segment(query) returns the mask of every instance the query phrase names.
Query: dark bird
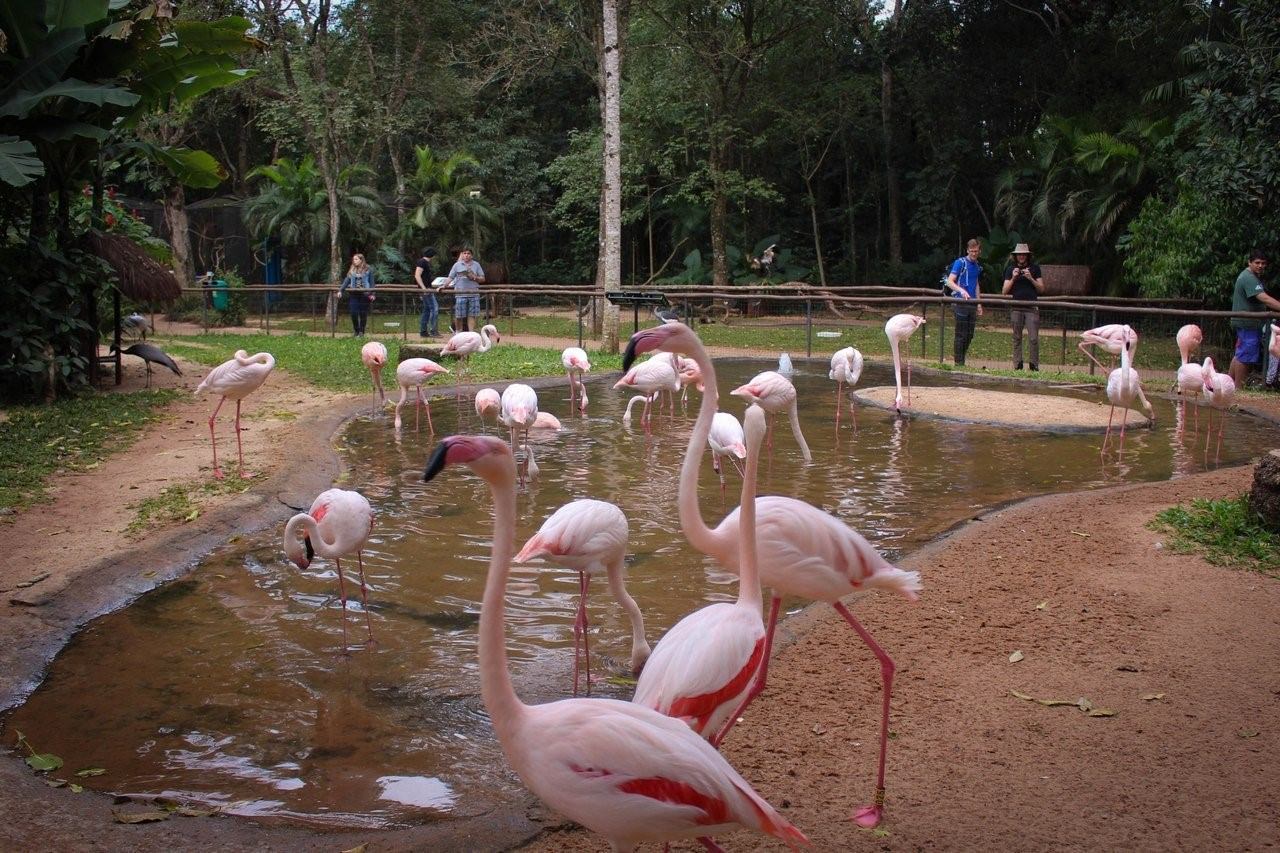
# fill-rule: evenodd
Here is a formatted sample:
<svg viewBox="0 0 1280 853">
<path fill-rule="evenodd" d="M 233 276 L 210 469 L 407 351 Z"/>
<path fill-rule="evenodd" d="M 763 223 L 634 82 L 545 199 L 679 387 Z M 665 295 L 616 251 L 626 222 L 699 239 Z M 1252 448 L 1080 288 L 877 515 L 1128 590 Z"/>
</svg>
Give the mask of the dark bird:
<svg viewBox="0 0 1280 853">
<path fill-rule="evenodd" d="M 682 322 L 681 316 L 678 310 L 674 308 L 655 308 L 653 313 L 661 322 L 665 323 Z"/>
<path fill-rule="evenodd" d="M 146 387 L 150 387 L 152 369 L 150 364 L 154 363 L 169 369 L 178 376 L 182 376 L 182 372 L 172 358 L 157 346 L 149 343 L 135 343 L 122 351 L 123 354 L 133 355 L 142 359 L 146 366 L 147 378 Z M 117 347 L 113 344 L 110 348 L 112 352 L 116 351 Z"/>
</svg>

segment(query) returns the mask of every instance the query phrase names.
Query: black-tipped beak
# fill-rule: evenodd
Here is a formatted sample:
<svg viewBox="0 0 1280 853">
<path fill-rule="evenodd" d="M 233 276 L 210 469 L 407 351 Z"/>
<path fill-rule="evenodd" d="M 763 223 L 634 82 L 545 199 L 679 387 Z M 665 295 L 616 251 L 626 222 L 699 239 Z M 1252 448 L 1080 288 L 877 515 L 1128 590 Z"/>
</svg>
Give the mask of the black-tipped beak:
<svg viewBox="0 0 1280 853">
<path fill-rule="evenodd" d="M 637 341 L 640 335 L 633 335 L 629 341 L 623 356 L 622 369 L 624 373 L 630 370 L 631 367 L 638 355 L 637 351 Z"/>
<path fill-rule="evenodd" d="M 309 536 L 304 536 L 304 543 L 306 558 L 308 565 L 314 560 L 315 552 Z"/>
<path fill-rule="evenodd" d="M 449 440 L 445 439 L 440 442 L 433 451 L 427 462 L 423 479 L 424 482 L 429 482 L 446 467 L 446 458 L 449 447 Z"/>
</svg>

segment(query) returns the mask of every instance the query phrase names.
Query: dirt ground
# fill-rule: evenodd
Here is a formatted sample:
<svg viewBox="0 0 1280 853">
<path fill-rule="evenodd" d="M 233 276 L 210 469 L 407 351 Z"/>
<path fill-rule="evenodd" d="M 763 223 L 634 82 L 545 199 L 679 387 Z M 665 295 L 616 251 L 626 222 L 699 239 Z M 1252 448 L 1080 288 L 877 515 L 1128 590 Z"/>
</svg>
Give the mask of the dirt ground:
<svg viewBox="0 0 1280 853">
<path fill-rule="evenodd" d="M 1181 500 L 1237 494 L 1248 488 L 1250 469 L 1237 467 L 1167 482 L 1040 498 L 980 515 L 902 562 L 922 574 L 925 590 L 917 604 L 870 594 L 852 602 L 852 609 L 896 661 L 885 821 L 877 831 L 858 830 L 847 817 L 872 796 L 880 693 L 876 661 L 829 606 L 814 606 L 784 622 L 768 687 L 726 742 L 725 753 L 751 783 L 810 836 L 815 850 L 882 849 L 1275 849 L 1280 833 L 1280 582 L 1167 552 L 1146 523 L 1156 511 Z M 329 439 L 365 398 L 329 395 L 277 371 L 245 405 L 245 458 L 255 477 L 248 492 L 215 498 L 198 519 L 130 540 L 122 532 L 134 512 L 127 506 L 172 484 L 208 477 L 208 399 L 181 399 L 138 443 L 91 472 L 55 478 L 54 501 L 0 522 L 0 707 L 9 707 L 36 686 L 53 654 L 86 621 L 181 573 L 233 534 L 276 523 L 330 484 L 339 469 Z M 279 827 L 230 818 L 183 818 L 136 826 L 113 823 L 109 798 L 47 787 L 16 758 L 0 759 L 0 849 L 168 850 L 199 846 L 220 850 L 491 850 L 606 850 L 605 844 L 525 800 L 479 828 L 462 826 L 449 840 L 410 831 L 328 833 Z M 741 832 L 719 840 L 730 850 L 781 849 Z M 157 373 L 159 381 L 193 389 L 204 369 L 191 364 L 185 379 Z M 1087 702 L 1114 715 L 1090 716 L 1075 705 L 1046 706 L 1037 699 Z M 235 453 L 226 412 L 219 421 L 220 447 Z M 130 365 L 126 388 L 140 386 L 143 370 Z M 1274 418 L 1280 407 L 1268 399 L 1259 404 Z"/>
<path fill-rule="evenodd" d="M 1060 396 L 1021 394 L 970 387 L 958 384 L 947 386 L 916 386 L 910 390 L 910 404 L 904 403 L 904 408 L 913 416 L 1017 428 L 1030 426 L 1039 431 L 1081 432 L 1104 431 L 1113 416 L 1106 402 L 1090 401 Z M 878 386 L 858 390 L 854 392 L 862 403 L 884 409 L 892 409 L 897 393 L 896 387 Z M 1127 413 L 1127 423 L 1132 426 L 1147 426 L 1148 420 L 1140 410 Z M 1115 427 L 1120 427 L 1122 413 L 1114 412 Z"/>
</svg>

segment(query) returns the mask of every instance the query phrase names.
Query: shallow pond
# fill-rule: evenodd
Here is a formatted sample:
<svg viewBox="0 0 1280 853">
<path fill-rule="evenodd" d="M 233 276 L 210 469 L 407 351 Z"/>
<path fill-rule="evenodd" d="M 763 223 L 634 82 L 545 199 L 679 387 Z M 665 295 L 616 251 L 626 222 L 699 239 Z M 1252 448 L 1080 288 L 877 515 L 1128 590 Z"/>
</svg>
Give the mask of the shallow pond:
<svg viewBox="0 0 1280 853">
<path fill-rule="evenodd" d="M 489 551 L 491 502 L 483 481 L 457 468 L 424 485 L 421 471 L 435 440 L 426 431 L 395 436 L 386 417 L 354 419 L 338 441 L 350 473 L 343 485 L 366 494 L 378 515 L 364 560 L 374 644 L 342 655 L 343 625 L 332 561 L 318 560 L 302 573 L 284 559 L 280 526 L 229 543 L 186 577 L 87 627 L 57 660 L 41 689 L 6 721 L 40 749 L 64 757 L 68 772 L 94 766 L 107 770 L 83 784 L 119 794 L 168 796 L 217 804 L 229 812 L 297 822 L 358 826 L 394 826 L 481 813 L 519 789 L 493 740 L 479 695 L 475 629 Z M 783 419 L 762 472 L 761 491 L 799 496 L 842 517 L 894 559 L 980 509 L 1031 494 L 1191 474 L 1206 465 L 1200 443 L 1176 436 L 1173 405 L 1156 399 L 1157 428 L 1129 432 L 1123 462 L 1099 460 L 1097 434 L 1062 435 L 893 417 L 885 411 L 861 408 L 856 433 L 847 417 L 839 434 L 833 427 L 834 388 L 823 365 L 797 364 L 802 423 L 816 463 L 805 465 Z M 519 544 L 565 501 L 588 496 L 617 502 L 631 520 L 630 590 L 644 611 L 651 644 L 671 623 L 704 602 L 733 598 L 734 580 L 683 543 L 675 510 L 678 469 L 699 399 L 659 420 L 652 435 L 619 424 L 627 397 L 596 380 L 588 418 L 568 417 L 565 388 L 543 390 L 540 407 L 562 417 L 564 430 L 532 440 L 542 476 L 520 495 Z M 576 574 L 535 564 L 515 569 L 510 588 L 507 635 L 516 685 L 525 701 L 547 701 L 569 694 Z M 621 670 L 629 654 L 629 630 L 602 580 L 595 581 L 590 614 L 597 694 L 628 698 L 630 686 L 607 677 Z M 1219 465 L 1241 462 L 1274 428 L 1250 417 L 1231 416 Z M 483 431 L 469 402 L 444 399 L 432 406 L 437 434 Z M 713 524 L 736 503 L 738 476 L 731 474 L 726 497 L 705 459 L 700 486 L 704 516 Z M 723 392 L 773 364 L 732 360 L 718 363 Z M 910 604 L 881 597 L 860 603 L 872 632 L 880 613 Z M 346 620 L 353 645 L 366 639 L 357 587 Z M 861 385 L 893 383 L 891 372 L 869 366 Z M 1094 389 L 1052 391 L 1097 400 L 1102 394 Z M 741 401 L 724 397 L 721 406 L 740 415 Z M 1041 388 L 983 385 L 1012 391 L 1050 393 Z M 919 384 L 955 381 L 916 374 Z M 927 573 L 919 606 L 929 606 Z"/>
</svg>

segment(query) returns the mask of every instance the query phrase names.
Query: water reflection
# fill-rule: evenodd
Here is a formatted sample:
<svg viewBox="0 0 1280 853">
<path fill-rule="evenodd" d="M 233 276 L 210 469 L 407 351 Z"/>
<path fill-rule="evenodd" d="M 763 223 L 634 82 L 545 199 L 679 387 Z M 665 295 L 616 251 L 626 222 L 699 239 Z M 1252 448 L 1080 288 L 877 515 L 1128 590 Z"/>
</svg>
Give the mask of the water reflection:
<svg viewBox="0 0 1280 853">
<path fill-rule="evenodd" d="M 480 811 L 508 799 L 517 784 L 492 737 L 477 690 L 476 625 L 490 543 L 492 508 L 486 484 L 469 472 L 424 485 L 421 468 L 439 435 L 458 431 L 505 432 L 478 419 L 469 401 L 444 399 L 433 413 L 438 433 L 392 430 L 386 418 L 358 418 L 338 440 L 351 472 L 343 486 L 361 491 L 375 507 L 377 521 L 364 557 L 375 646 L 342 656 L 342 618 L 332 561 L 319 560 L 302 573 L 284 559 L 278 528 L 235 542 L 205 561 L 197 571 L 84 630 L 54 665 L 44 686 L 8 722 L 72 769 L 99 765 L 109 772 L 84 783 L 115 792 L 189 797 L 221 805 L 233 813 L 330 824 L 385 827 Z M 893 559 L 985 506 L 1031 494 L 1190 474 L 1207 465 L 1202 442 L 1163 400 L 1156 400 L 1157 428 L 1129 431 L 1123 459 L 1101 460 L 1098 434 L 1061 435 L 903 418 L 872 408 L 834 425 L 835 388 L 822 365 L 800 363 L 795 373 L 802 423 L 816 461 L 806 466 L 784 420 L 761 472 L 761 491 L 801 497 L 846 520 Z M 697 406 L 656 414 L 652 432 L 620 426 L 626 396 L 596 381 L 587 417 L 568 414 L 562 389 L 544 391 L 542 406 L 563 418 L 564 430 L 529 435 L 543 473 L 519 495 L 517 541 L 527 539 L 556 508 L 575 498 L 593 497 L 622 506 L 631 527 L 628 588 L 644 610 L 651 644 L 682 615 L 707 602 L 734 600 L 734 578 L 688 547 L 679 531 L 675 500 L 679 467 Z M 576 573 L 543 565 L 515 567 L 508 597 L 508 637 L 513 678 L 525 702 L 560 699 L 571 680 Z M 630 625 L 607 594 L 591 599 L 593 671 L 625 673 L 630 651 Z M 1234 416 L 1220 463 L 1236 463 L 1273 432 L 1266 424 Z M 729 467 L 727 501 L 707 459 L 700 480 L 704 516 L 714 525 L 734 504 L 738 475 Z M 740 361 L 721 364 L 720 388 L 733 388 L 772 363 Z M 594 693 L 628 698 L 631 686 L 607 680 L 596 683 Z M 891 371 L 868 365 L 862 385 L 892 383 Z M 871 626 L 878 610 L 911 605 L 882 599 L 866 603 Z M 1057 392 L 1100 401 L 1100 390 L 1079 389 Z M 743 403 L 726 396 L 723 407 L 740 415 Z M 927 575 L 920 606 L 929 606 Z M 916 375 L 917 384 L 947 380 Z"/>
</svg>

